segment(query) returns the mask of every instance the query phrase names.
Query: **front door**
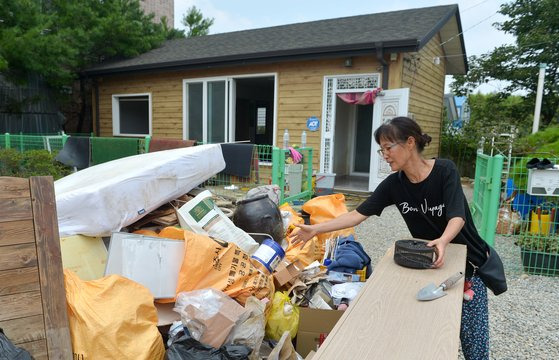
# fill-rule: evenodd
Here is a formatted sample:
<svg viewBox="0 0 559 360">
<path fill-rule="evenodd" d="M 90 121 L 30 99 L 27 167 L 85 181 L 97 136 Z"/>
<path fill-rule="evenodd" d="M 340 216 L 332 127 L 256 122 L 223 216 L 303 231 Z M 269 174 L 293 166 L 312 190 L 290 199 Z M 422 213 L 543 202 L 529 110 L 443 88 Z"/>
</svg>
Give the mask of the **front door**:
<svg viewBox="0 0 559 360">
<path fill-rule="evenodd" d="M 377 96 L 373 110 L 373 125 L 372 134 L 382 124 L 395 117 L 408 115 L 408 110 L 409 88 L 401 88 L 403 89 L 383 90 L 383 96 Z M 385 179 L 391 172 L 389 165 L 384 161 L 383 157 L 378 154 L 379 146 L 376 142 L 373 135 L 371 138 L 371 151 L 370 164 L 369 191 L 374 191 L 381 181 Z"/>
</svg>

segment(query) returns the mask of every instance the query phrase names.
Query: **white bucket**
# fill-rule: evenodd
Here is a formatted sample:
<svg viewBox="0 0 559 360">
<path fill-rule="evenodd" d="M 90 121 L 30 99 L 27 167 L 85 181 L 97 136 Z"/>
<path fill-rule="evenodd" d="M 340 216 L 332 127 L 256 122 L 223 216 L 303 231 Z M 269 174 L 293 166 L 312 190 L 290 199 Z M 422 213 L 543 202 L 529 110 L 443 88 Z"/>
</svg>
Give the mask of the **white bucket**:
<svg viewBox="0 0 559 360">
<path fill-rule="evenodd" d="M 291 164 L 286 167 L 286 171 L 287 179 L 289 186 L 289 192 L 288 192 L 290 196 L 295 195 L 301 193 L 302 180 L 303 164 Z"/>
<path fill-rule="evenodd" d="M 330 194 L 333 192 L 335 181 L 336 174 L 334 173 L 317 173 L 316 176 L 316 192 L 320 194 Z"/>
<path fill-rule="evenodd" d="M 266 275 L 270 275 L 285 256 L 285 252 L 281 246 L 270 238 L 271 239 L 265 239 L 256 251 L 252 254 L 251 259 L 254 266 L 262 273 Z"/>
</svg>

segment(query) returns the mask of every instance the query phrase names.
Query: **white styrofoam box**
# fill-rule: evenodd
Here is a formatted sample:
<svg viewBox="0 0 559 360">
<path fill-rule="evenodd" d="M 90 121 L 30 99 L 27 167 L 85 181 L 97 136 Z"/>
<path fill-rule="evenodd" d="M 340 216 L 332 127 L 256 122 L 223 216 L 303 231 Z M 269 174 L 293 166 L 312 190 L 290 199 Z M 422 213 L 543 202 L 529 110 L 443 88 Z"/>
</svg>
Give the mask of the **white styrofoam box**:
<svg viewBox="0 0 559 360">
<path fill-rule="evenodd" d="M 559 168 L 556 164 L 555 168 L 542 170 L 534 169 L 530 169 L 528 173 L 528 179 L 527 190 L 528 194 L 532 195 L 551 196 L 559 196 Z"/>
<path fill-rule="evenodd" d="M 316 176 L 316 187 L 319 188 L 323 188 L 332 189 L 334 188 L 336 173 L 317 173 Z"/>
<path fill-rule="evenodd" d="M 174 298 L 180 269 L 184 255 L 184 241 L 153 237 L 130 233 L 116 232 L 111 235 L 107 264 L 104 275 L 118 274 L 145 286 L 150 290 L 156 299 L 165 298 Z"/>
</svg>

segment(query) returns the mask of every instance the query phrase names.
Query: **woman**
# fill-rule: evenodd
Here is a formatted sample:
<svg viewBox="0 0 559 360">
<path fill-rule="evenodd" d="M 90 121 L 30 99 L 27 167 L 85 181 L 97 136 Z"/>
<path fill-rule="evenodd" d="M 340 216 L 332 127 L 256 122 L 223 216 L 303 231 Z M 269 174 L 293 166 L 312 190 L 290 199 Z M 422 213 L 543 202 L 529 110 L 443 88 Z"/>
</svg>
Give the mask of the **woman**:
<svg viewBox="0 0 559 360">
<path fill-rule="evenodd" d="M 458 172 L 453 162 L 442 159 L 425 159 L 420 155 L 425 146 L 430 143 L 431 137 L 423 133 L 415 121 L 406 117 L 397 117 L 379 127 L 374 133 L 375 139 L 380 147 L 379 152 L 394 172 L 381 182 L 372 195 L 353 211 L 326 222 L 312 225 L 298 225 L 300 230 L 293 238 L 293 244 L 304 243 L 317 234 L 355 226 L 372 215 L 380 215 L 385 207 L 395 204 L 403 217 L 413 237 L 430 240 L 427 245 L 435 248 L 437 258 L 432 267 L 439 268 L 444 264 L 446 247 L 450 242 L 467 245 L 466 281 L 469 281 L 475 294 L 473 300 L 463 303 L 461 329 L 460 336 L 465 359 L 489 359 L 489 342 L 487 290 L 481 279 L 474 273 L 474 269 L 482 264 L 487 256 L 487 247 L 477 232 L 462 189 Z"/>
</svg>

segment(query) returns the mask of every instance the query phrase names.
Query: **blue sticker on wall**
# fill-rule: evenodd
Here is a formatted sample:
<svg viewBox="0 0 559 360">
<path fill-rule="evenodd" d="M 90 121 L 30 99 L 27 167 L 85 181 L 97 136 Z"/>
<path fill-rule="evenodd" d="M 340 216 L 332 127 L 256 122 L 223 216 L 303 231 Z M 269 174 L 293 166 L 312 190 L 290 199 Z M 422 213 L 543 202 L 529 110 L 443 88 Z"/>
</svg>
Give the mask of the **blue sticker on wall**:
<svg viewBox="0 0 559 360">
<path fill-rule="evenodd" d="M 306 123 L 307 128 L 311 131 L 317 131 L 319 127 L 320 123 L 319 119 L 316 117 L 309 117 L 307 120 L 307 125 Z"/>
</svg>

